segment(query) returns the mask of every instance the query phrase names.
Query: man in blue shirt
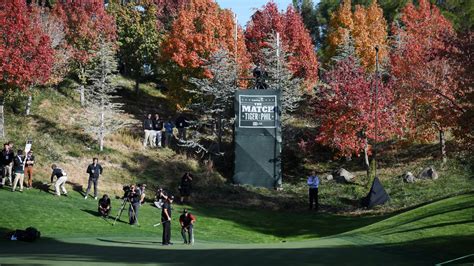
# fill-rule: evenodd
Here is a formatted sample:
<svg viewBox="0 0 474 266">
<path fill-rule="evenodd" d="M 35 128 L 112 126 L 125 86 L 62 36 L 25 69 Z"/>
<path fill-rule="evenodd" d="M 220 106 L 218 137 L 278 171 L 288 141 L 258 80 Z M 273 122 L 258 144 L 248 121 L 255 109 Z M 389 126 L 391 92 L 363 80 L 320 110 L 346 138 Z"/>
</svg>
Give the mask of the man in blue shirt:
<svg viewBox="0 0 474 266">
<path fill-rule="evenodd" d="M 318 191 L 319 183 L 320 183 L 319 178 L 316 174 L 316 171 L 313 170 L 307 180 L 307 182 L 309 189 L 309 209 L 312 210 L 313 208 L 313 202 L 315 206 L 315 210 L 317 211 L 319 207 L 318 200 Z"/>
</svg>

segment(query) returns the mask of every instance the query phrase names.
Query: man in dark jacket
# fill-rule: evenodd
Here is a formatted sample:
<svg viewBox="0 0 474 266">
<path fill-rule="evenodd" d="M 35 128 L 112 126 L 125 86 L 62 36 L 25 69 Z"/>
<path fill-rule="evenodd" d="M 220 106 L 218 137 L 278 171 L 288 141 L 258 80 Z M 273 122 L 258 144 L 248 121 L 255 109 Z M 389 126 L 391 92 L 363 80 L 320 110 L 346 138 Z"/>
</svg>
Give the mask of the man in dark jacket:
<svg viewBox="0 0 474 266">
<path fill-rule="evenodd" d="M 1 159 L 3 166 L 3 173 L 2 185 L 6 185 L 5 184 L 6 179 L 8 179 L 10 187 L 11 185 L 12 187 L 12 170 L 13 166 L 14 154 L 13 150 L 9 144 L 5 142 L 1 155 Z"/>
<path fill-rule="evenodd" d="M 191 194 L 192 187 L 192 183 L 193 177 L 191 173 L 187 172 L 183 175 L 179 188 L 180 192 L 180 203 L 182 204 L 186 201 L 184 200 L 189 200 L 189 198 Z"/>
<path fill-rule="evenodd" d="M 86 172 L 89 174 L 88 185 L 84 198 L 87 199 L 88 196 L 91 188 L 92 183 L 94 186 L 94 199 L 97 199 L 97 189 L 99 177 L 103 172 L 103 168 L 102 167 L 98 162 L 98 158 L 93 158 L 93 163 L 89 165 Z"/>
<path fill-rule="evenodd" d="M 171 214 L 172 210 L 171 205 L 174 199 L 174 197 L 173 196 L 169 196 L 166 200 L 162 207 L 161 220 L 163 226 L 162 245 L 173 245 L 170 241 L 171 235 Z"/>
<path fill-rule="evenodd" d="M 153 138 L 153 132 L 154 132 L 152 116 L 151 114 L 148 114 L 146 118 L 143 123 L 143 126 L 145 135 L 143 144 L 145 148 L 147 145 L 148 142 L 152 148 L 156 144 L 154 143 L 155 141 Z"/>
<path fill-rule="evenodd" d="M 111 210 L 111 202 L 109 197 L 105 194 L 100 200 L 99 198 L 98 207 L 98 211 L 101 216 L 105 218 L 108 216 Z"/>
<path fill-rule="evenodd" d="M 178 136 L 179 140 L 183 140 L 186 141 L 186 129 L 189 125 L 187 120 L 184 116 L 183 114 L 180 114 L 176 120 L 175 123 L 175 125 L 178 130 Z"/>
<path fill-rule="evenodd" d="M 15 176 L 13 184 L 12 191 L 15 191 L 19 181 L 20 185 L 20 192 L 24 191 L 23 190 L 24 174 L 24 158 L 22 149 L 17 151 L 17 156 L 15 156 L 14 160 L 13 169 Z"/>
<path fill-rule="evenodd" d="M 163 122 L 160 118 L 159 114 L 156 113 L 155 116 L 155 120 L 154 118 L 153 122 L 155 137 L 155 142 L 157 147 L 161 148 L 162 146 L 162 136 Z"/>
</svg>

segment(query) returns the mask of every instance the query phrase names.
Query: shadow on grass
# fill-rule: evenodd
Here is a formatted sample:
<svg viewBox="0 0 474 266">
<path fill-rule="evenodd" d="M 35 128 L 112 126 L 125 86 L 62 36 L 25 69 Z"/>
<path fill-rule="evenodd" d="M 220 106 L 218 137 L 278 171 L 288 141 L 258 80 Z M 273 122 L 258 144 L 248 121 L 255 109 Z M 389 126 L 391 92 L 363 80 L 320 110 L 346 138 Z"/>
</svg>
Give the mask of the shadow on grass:
<svg viewBox="0 0 474 266">
<path fill-rule="evenodd" d="M 344 242 L 333 242 L 322 240 L 318 242 L 309 242 L 305 245 L 294 246 L 290 244 L 266 245 L 253 245 L 197 244 L 193 247 L 178 244 L 173 246 L 161 247 L 160 242 L 154 241 L 148 241 L 97 239 L 91 238 L 85 243 L 76 243 L 64 242 L 49 238 L 43 238 L 34 243 L 27 243 L 16 241 L 0 241 L 0 246 L 2 250 L 0 257 L 3 263 L 57 263 L 62 264 L 66 262 L 75 263 L 142 263 L 155 264 L 159 263 L 179 265 L 194 265 L 198 262 L 203 265 L 317 265 L 324 264 L 339 265 L 343 264 L 358 265 L 430 265 L 469 254 L 469 245 L 471 238 L 455 236 L 457 237 L 437 237 L 408 242 L 404 242 L 392 244 L 364 245 L 354 245 Z"/>
</svg>

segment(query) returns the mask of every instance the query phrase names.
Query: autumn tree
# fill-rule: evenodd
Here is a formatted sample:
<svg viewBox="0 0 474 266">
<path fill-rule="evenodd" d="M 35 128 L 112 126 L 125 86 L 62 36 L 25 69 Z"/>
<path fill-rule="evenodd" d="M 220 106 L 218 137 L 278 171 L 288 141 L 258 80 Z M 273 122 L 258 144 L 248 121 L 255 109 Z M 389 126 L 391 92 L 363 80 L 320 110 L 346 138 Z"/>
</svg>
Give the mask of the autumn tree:
<svg viewBox="0 0 474 266">
<path fill-rule="evenodd" d="M 395 39 L 394 44 L 395 48 L 391 56 L 392 71 L 397 80 L 397 91 L 399 95 L 398 108 L 406 111 L 407 123 L 406 130 L 409 136 L 414 139 L 430 140 L 435 137 L 437 131 L 439 134 L 443 160 L 445 160 L 444 140 L 444 132 L 453 126 L 454 118 L 460 113 L 457 101 L 458 87 L 449 77 L 452 70 L 446 59 L 435 56 L 435 52 L 446 49 L 444 39 L 453 37 L 454 31 L 449 21 L 443 17 L 438 8 L 426 0 L 420 0 L 418 7 L 409 3 L 403 10 L 399 25 L 393 28 Z"/>
<path fill-rule="evenodd" d="M 65 36 L 67 43 L 70 47 L 72 52 L 72 64 L 80 83 L 80 93 L 81 105 L 85 106 L 85 94 L 86 74 L 87 68 L 97 49 L 98 49 L 99 37 L 105 38 L 108 43 L 116 39 L 116 30 L 114 18 L 105 11 L 103 0 L 78 1 L 70 0 L 65 0 L 57 2 L 58 8 L 58 12 L 64 13 L 63 17 L 65 26 Z"/>
<path fill-rule="evenodd" d="M 454 81 L 459 89 L 459 101 L 458 101 L 461 112 L 457 120 L 456 126 L 454 129 L 454 134 L 464 150 L 470 151 L 474 150 L 474 75 L 471 73 L 474 73 L 474 30 L 462 33 L 458 33 L 456 38 L 450 38 L 445 41 L 449 47 L 438 56 L 440 56 L 448 60 L 450 66 L 455 70 L 451 72 L 450 78 Z"/>
<path fill-rule="evenodd" d="M 203 67 L 213 53 L 221 49 L 224 49 L 229 52 L 230 56 L 237 58 L 239 73 L 243 73 L 248 70 L 250 63 L 243 37 L 242 29 L 238 26 L 237 31 L 237 40 L 235 40 L 236 24 L 230 11 L 220 9 L 218 5 L 213 1 L 209 0 L 192 0 L 185 8 L 180 11 L 178 16 L 174 22 L 171 30 L 162 45 L 161 63 L 166 73 L 163 77 L 168 86 L 173 88 L 170 94 L 176 99 L 181 101 L 185 101 L 189 99 L 189 95 L 183 94 L 183 88 L 189 87 L 188 78 L 193 77 L 199 78 L 206 77 L 211 78 L 213 74 Z"/>
<path fill-rule="evenodd" d="M 0 98 L 0 135 L 4 138 L 4 97 L 9 90 L 14 89 L 26 90 L 33 84 L 40 84 L 46 82 L 50 76 L 53 59 L 53 51 L 51 47 L 51 40 L 34 21 L 34 13 L 30 12 L 27 7 L 25 1 L 21 0 L 0 0 Z"/>
<path fill-rule="evenodd" d="M 301 15 L 290 5 L 285 13 L 279 13 L 277 5 L 273 2 L 269 2 L 261 9 L 256 11 L 252 16 L 250 21 L 247 25 L 245 34 L 247 46 L 251 55 L 254 63 L 260 63 L 265 60 L 262 48 L 270 48 L 269 39 L 273 37 L 278 33 L 281 37 L 283 50 L 288 54 L 288 61 L 289 67 L 294 77 L 304 79 L 307 87 L 310 88 L 316 83 L 318 75 L 317 73 L 318 65 L 315 49 L 311 39 L 310 32 L 306 29 Z"/>
<path fill-rule="evenodd" d="M 373 143 L 383 141 L 391 137 L 398 129 L 397 123 L 399 119 L 396 108 L 393 104 L 394 98 L 391 82 L 385 83 L 375 77 L 366 73 L 354 55 L 355 49 L 349 45 L 338 54 L 343 54 L 330 70 L 323 75 L 324 85 L 319 86 L 315 104 L 316 115 L 320 122 L 319 134 L 316 138 L 317 141 L 338 151 L 338 155 L 350 157 L 354 154 L 358 156 L 363 153 L 365 166 L 369 174 L 369 157 L 372 151 Z M 376 84 L 378 89 L 376 95 L 374 89 Z"/>
<path fill-rule="evenodd" d="M 377 1 L 373 1 L 369 7 L 364 7 L 360 5 L 356 5 L 354 13 L 351 10 L 351 4 L 350 0 L 345 0 L 332 16 L 330 23 L 330 32 L 328 38 L 329 45 L 328 50 L 331 57 L 335 55 L 339 46 L 344 45 L 345 40 L 347 40 L 349 35 L 353 38 L 356 50 L 356 55 L 360 60 L 361 65 L 369 72 L 373 72 L 375 69 L 376 54 L 375 47 L 379 47 L 379 58 L 381 62 L 385 61 L 388 57 L 387 32 L 387 24 L 384 18 L 382 9 L 378 6 Z"/>
<path fill-rule="evenodd" d="M 383 16 L 383 11 L 378 5 L 376 0 L 374 0 L 369 7 L 365 8 L 359 5 L 356 6 L 353 15 L 353 23 L 352 36 L 354 39 L 356 49 L 356 53 L 362 66 L 369 71 L 374 71 L 376 62 L 376 52 L 375 47 L 378 47 L 378 55 L 380 61 L 385 61 L 388 57 L 387 32 L 387 24 Z"/>
<path fill-rule="evenodd" d="M 335 12 L 332 13 L 329 23 L 328 38 L 328 56 L 329 58 L 335 55 L 337 50 L 339 46 L 343 45 L 345 40 L 347 40 L 353 29 L 353 24 L 351 6 L 351 0 L 343 0 L 342 2 Z"/>
<path fill-rule="evenodd" d="M 316 83 L 318 78 L 318 63 L 315 51 L 315 47 L 312 43 L 309 32 L 306 28 L 300 15 L 295 11 L 293 7 L 289 6 L 284 16 L 285 28 L 285 32 L 283 41 L 287 43 L 288 63 L 289 70 L 293 73 L 293 77 L 304 79 L 307 88 L 312 89 Z"/>
<path fill-rule="evenodd" d="M 110 11 L 114 16 L 116 21 L 119 49 L 119 58 L 125 73 L 131 75 L 135 80 L 135 90 L 138 94 L 140 80 L 145 73 L 144 67 L 156 68 L 156 63 L 158 55 L 161 38 L 158 27 L 158 23 L 156 15 L 156 7 L 152 0 L 145 1 L 141 1 L 139 5 L 132 2 L 122 6 L 117 0 L 111 2 L 109 7 Z"/>
</svg>

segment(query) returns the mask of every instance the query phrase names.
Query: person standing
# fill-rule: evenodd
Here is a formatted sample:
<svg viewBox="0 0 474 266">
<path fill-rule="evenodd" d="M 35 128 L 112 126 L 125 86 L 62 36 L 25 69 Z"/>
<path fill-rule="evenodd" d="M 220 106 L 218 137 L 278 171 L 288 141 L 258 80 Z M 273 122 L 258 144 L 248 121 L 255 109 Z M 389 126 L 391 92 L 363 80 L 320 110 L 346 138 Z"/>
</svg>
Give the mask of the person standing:
<svg viewBox="0 0 474 266">
<path fill-rule="evenodd" d="M 140 205 L 143 205 L 145 203 L 145 199 L 146 195 L 145 194 L 146 184 L 141 184 L 140 189 L 141 193 L 140 200 Z"/>
<path fill-rule="evenodd" d="M 186 141 L 186 129 L 189 125 L 187 120 L 186 119 L 183 114 L 180 114 L 176 120 L 175 123 L 176 127 L 178 130 L 178 137 L 180 141 Z"/>
<path fill-rule="evenodd" d="M 188 202 L 191 194 L 192 186 L 193 175 L 188 172 L 186 172 L 183 176 L 179 187 L 180 195 L 180 204 L 182 204 L 185 202 L 185 198 Z"/>
<path fill-rule="evenodd" d="M 161 220 L 163 226 L 162 245 L 173 245 L 170 241 L 171 237 L 171 214 L 172 210 L 171 205 L 174 199 L 174 197 L 173 196 L 169 196 L 166 200 L 162 207 Z"/>
<path fill-rule="evenodd" d="M 154 129 L 153 128 L 153 124 L 152 115 L 150 114 L 149 113 L 143 123 L 143 125 L 145 136 L 143 145 L 144 145 L 145 148 L 147 145 L 148 142 L 152 148 L 153 147 L 154 147 L 153 133 Z"/>
<path fill-rule="evenodd" d="M 20 192 L 24 191 L 23 190 L 24 174 L 24 158 L 22 149 L 17 151 L 17 156 L 15 156 L 14 160 L 13 169 L 15 176 L 13 184 L 12 191 L 13 193 L 16 189 L 16 185 L 17 186 L 19 181 L 20 185 Z"/>
<path fill-rule="evenodd" d="M 64 171 L 60 168 L 58 168 L 56 164 L 52 164 L 51 168 L 52 170 L 51 179 L 51 183 L 53 183 L 54 177 L 55 175 L 57 179 L 55 185 L 55 188 L 56 196 L 60 196 L 61 194 L 61 190 L 66 197 L 67 195 L 67 191 L 65 188 L 65 184 L 67 180 L 67 175 L 65 171 Z"/>
<path fill-rule="evenodd" d="M 129 221 L 130 225 L 137 225 L 138 223 L 138 214 L 140 205 L 141 193 L 140 189 L 135 186 L 137 185 L 131 185 L 130 188 L 130 192 L 129 199 L 130 203 L 129 214 Z"/>
<path fill-rule="evenodd" d="M 94 186 L 94 199 L 98 200 L 97 199 L 97 191 L 99 176 L 103 174 L 103 170 L 102 165 L 98 164 L 98 158 L 93 158 L 93 163 L 89 165 L 86 172 L 89 174 L 88 185 L 84 198 L 87 199 L 91 188 L 92 183 Z"/>
<path fill-rule="evenodd" d="M 3 173 L 2 185 L 5 185 L 6 179 L 8 179 L 9 185 L 12 186 L 12 170 L 13 166 L 14 154 L 13 150 L 11 148 L 12 144 L 11 146 L 8 142 L 4 144 L 4 148 L 2 151 L 2 162 L 4 167 L 3 168 Z"/>
<path fill-rule="evenodd" d="M 157 147 L 160 148 L 162 147 L 162 136 L 163 122 L 160 118 L 159 114 L 157 112 L 155 115 L 155 119 L 153 120 L 153 124 L 155 136 L 155 142 Z"/>
<path fill-rule="evenodd" d="M 309 176 L 307 180 L 307 184 L 309 188 L 309 209 L 312 210 L 313 208 L 313 202 L 315 206 L 315 208 L 316 212 L 317 211 L 319 207 L 318 198 L 318 191 L 320 180 L 319 182 L 319 177 L 317 176 L 315 171 L 312 171 L 310 176 Z"/>
<path fill-rule="evenodd" d="M 181 234 L 183 238 L 184 242 L 184 244 L 188 244 L 193 245 L 194 243 L 193 226 L 196 220 L 194 216 L 190 213 L 189 213 L 187 209 L 184 209 L 182 214 L 179 219 L 179 220 L 181 227 Z"/>
<path fill-rule="evenodd" d="M 165 147 L 166 147 L 170 148 L 171 142 L 171 140 L 173 136 L 173 130 L 175 126 L 174 125 L 171 120 L 171 117 L 169 117 L 167 122 L 164 124 L 165 132 Z"/>
<path fill-rule="evenodd" d="M 28 179 L 27 180 L 27 189 L 33 188 L 32 187 L 32 181 L 33 171 L 33 167 L 35 163 L 35 157 L 32 150 L 30 150 L 27 154 L 27 155 L 25 159 L 25 175 Z"/>
</svg>

